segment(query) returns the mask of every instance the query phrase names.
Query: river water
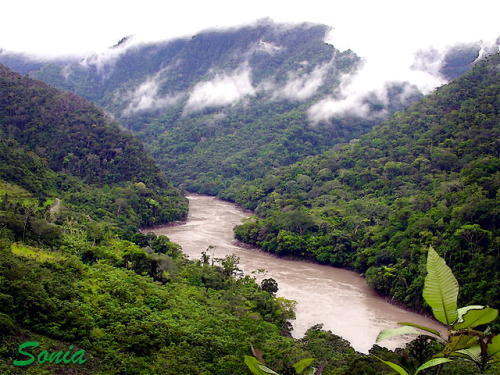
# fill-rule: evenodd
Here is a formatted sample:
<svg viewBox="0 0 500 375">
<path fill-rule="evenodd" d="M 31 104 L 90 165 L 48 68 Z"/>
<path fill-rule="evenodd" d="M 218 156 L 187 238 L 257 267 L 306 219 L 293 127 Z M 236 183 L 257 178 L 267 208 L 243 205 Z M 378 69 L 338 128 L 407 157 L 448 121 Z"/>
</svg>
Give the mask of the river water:
<svg viewBox="0 0 500 375">
<path fill-rule="evenodd" d="M 202 251 L 206 251 L 209 246 L 215 246 L 208 254 L 222 259 L 225 255 L 236 254 L 240 259 L 239 268 L 249 275 L 255 271 L 266 269 L 266 274 L 255 274 L 258 279 L 272 277 L 278 282 L 279 290 L 277 295 L 297 301 L 296 318 L 293 322 L 293 336 L 297 338 L 302 337 L 306 330 L 315 324 L 322 323 L 325 330 L 330 330 L 348 340 L 356 350 L 367 353 L 373 345 L 381 329 L 398 327 L 397 322 L 411 322 L 435 328 L 442 329 L 434 320 L 402 309 L 385 301 L 368 287 L 364 278 L 354 272 L 308 262 L 284 259 L 258 250 L 240 246 L 233 236 L 233 228 L 251 214 L 243 211 L 233 204 L 219 200 L 212 196 L 189 196 L 189 212 L 187 222 L 181 225 L 158 227 L 151 230 L 158 235 L 167 235 L 172 241 L 181 245 L 184 253 L 191 259 L 200 259 Z M 392 349 L 403 345 L 404 341 L 399 338 L 381 342 L 380 344 Z"/>
</svg>

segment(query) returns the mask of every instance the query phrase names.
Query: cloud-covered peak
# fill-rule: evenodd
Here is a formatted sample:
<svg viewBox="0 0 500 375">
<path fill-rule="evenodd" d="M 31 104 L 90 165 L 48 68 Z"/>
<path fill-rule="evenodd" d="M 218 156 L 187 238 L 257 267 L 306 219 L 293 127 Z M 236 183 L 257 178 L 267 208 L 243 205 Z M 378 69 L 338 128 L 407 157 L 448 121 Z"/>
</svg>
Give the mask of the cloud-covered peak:
<svg viewBox="0 0 500 375">
<path fill-rule="evenodd" d="M 129 36 L 122 39 L 114 46 L 103 51 L 92 55 L 88 56 L 81 60 L 80 65 L 87 68 L 90 67 L 95 67 L 99 73 L 105 75 L 101 78 L 107 78 L 113 68 L 115 64 L 132 46 L 137 45 L 134 41 L 133 37 Z"/>
<path fill-rule="evenodd" d="M 345 116 L 369 117 L 382 115 L 384 111 L 372 111 L 373 99 L 382 106 L 394 105 L 393 101 L 397 100 L 402 106 L 410 104 L 409 98 L 415 98 L 419 95 L 426 94 L 466 71 L 478 56 L 480 47 L 471 45 L 466 48 L 432 49 L 417 52 L 410 55 L 401 55 L 401 60 L 395 60 L 388 54 L 365 60 L 358 71 L 343 76 L 337 93 L 324 98 L 310 107 L 309 112 L 309 118 L 314 122 L 328 121 L 334 118 Z M 395 96 L 393 89 L 396 86 L 402 87 L 401 91 Z"/>
</svg>

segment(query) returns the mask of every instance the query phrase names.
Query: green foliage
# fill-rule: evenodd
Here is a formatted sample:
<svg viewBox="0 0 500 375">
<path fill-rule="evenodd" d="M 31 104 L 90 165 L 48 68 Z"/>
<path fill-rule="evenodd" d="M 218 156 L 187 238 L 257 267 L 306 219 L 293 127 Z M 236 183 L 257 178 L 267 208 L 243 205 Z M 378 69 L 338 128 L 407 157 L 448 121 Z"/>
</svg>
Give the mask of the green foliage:
<svg viewBox="0 0 500 375">
<path fill-rule="evenodd" d="M 261 283 L 262 290 L 266 291 L 272 295 L 275 295 L 277 292 L 279 288 L 278 289 L 278 284 L 275 279 L 271 278 L 265 278 L 267 279 L 263 279 Z"/>
<path fill-rule="evenodd" d="M 0 314 L 3 335 L 0 340 L 13 351 L 0 354 L 0 365 L 8 363 L 15 354 L 14 336 L 20 329 L 39 334 L 52 338 L 80 345 L 100 361 L 100 373 L 148 373 L 163 373 L 162 364 L 172 372 L 226 374 L 243 371 L 243 361 L 233 361 L 232 355 L 242 356 L 246 349 L 246 343 L 252 340 L 259 344 L 279 340 L 279 328 L 290 316 L 282 310 L 282 303 L 260 289 L 252 278 L 237 279 L 227 274 L 225 268 L 187 261 L 179 254 L 175 257 L 149 252 L 130 242 L 112 239 L 98 245 L 87 243 L 86 248 L 93 250 L 92 262 L 86 252 L 75 255 L 33 247 L 17 246 L 2 251 L 0 258 L 0 297 L 1 301 Z M 200 273 L 201 285 L 194 285 L 186 276 Z M 159 261 L 169 257 L 169 269 L 161 268 Z M 168 273 L 168 277 L 157 277 L 158 267 Z M 148 236 L 149 245 L 156 245 L 159 239 Z M 211 285 L 223 285 L 222 289 L 213 289 Z M 164 237 L 161 244 L 169 246 Z M 293 340 L 288 339 L 287 345 L 293 345 Z"/>
<path fill-rule="evenodd" d="M 61 198 L 65 209 L 75 209 L 90 216 L 93 220 L 98 219 L 122 225 L 130 224 L 138 226 L 153 225 L 184 219 L 187 209 L 187 201 L 178 190 L 172 188 L 136 138 L 122 130 L 99 109 L 79 97 L 53 89 L 40 82 L 21 76 L 0 65 L 0 135 L 0 179 L 3 192 L 8 185 L 9 195 L 16 194 L 19 198 L 19 189 L 32 194 L 43 203 L 49 197 Z M 58 209 L 48 213 L 52 222 L 72 213 Z M 4 199 L 4 204 L 26 204 L 26 200 L 14 199 Z M 42 231 L 48 228 L 38 228 Z"/>
<path fill-rule="evenodd" d="M 447 262 L 456 272 L 461 286 L 460 305 L 475 303 L 498 306 L 500 302 L 500 270 L 498 266 L 500 238 L 498 212 L 500 161 L 498 154 L 500 134 L 499 115 L 500 76 L 497 69 L 500 55 L 494 55 L 480 62 L 469 72 L 388 120 L 357 140 L 338 146 L 318 156 L 306 158 L 288 167 L 274 170 L 271 174 L 242 185 L 236 193 L 236 202 L 255 211 L 257 217 L 235 228 L 235 236 L 242 241 L 259 247 L 268 252 L 285 255 L 291 254 L 323 263 L 352 269 L 364 274 L 369 285 L 377 291 L 417 310 L 427 307 L 422 295 L 425 266 L 425 249 L 430 245 L 441 249 Z"/>
<path fill-rule="evenodd" d="M 498 352 L 498 335 L 492 335 L 488 329 L 484 331 L 473 330 L 473 328 L 491 323 L 498 317 L 498 310 L 483 306 L 473 305 L 457 309 L 458 291 L 458 284 L 451 270 L 431 246 L 428 252 L 425 283 L 423 292 L 425 300 L 429 303 L 435 318 L 447 326 L 448 333 L 447 338 L 443 338 L 440 332 L 434 329 L 410 323 L 400 323 L 403 327 L 381 331 L 376 341 L 380 341 L 396 335 L 408 334 L 425 335 L 432 334 L 440 340 L 440 349 L 436 351 L 431 359 L 421 358 L 414 374 L 431 367 L 442 365 L 450 362 L 455 358 L 460 358 L 468 360 L 476 364 L 481 372 L 483 373 L 499 359 Z M 405 375 L 411 374 L 400 365 L 378 358 L 384 363 L 400 374 Z"/>
<path fill-rule="evenodd" d="M 421 96 L 412 89 L 402 84 L 392 84 L 388 89 L 388 104 L 367 96 L 366 103 L 375 115 L 371 118 L 351 115 L 311 126 L 308 116 L 308 109 L 324 97 L 337 95 L 344 75 L 356 73 L 361 61 L 351 50 L 341 51 L 323 41 L 328 28 L 323 25 L 304 24 L 286 28 L 264 21 L 255 25 L 232 30 L 205 32 L 188 39 L 130 47 L 112 63 L 96 61 L 93 57 L 86 60 L 86 64 L 51 63 L 31 73 L 34 77 L 61 89 L 71 91 L 98 104 L 113 114 L 125 126 L 139 135 L 170 179 L 190 191 L 210 194 L 233 200 L 237 199 L 242 184 L 264 176 L 280 166 L 289 165 L 311 155 L 316 155 L 342 142 L 346 142 L 364 133 L 381 120 L 379 113 L 385 111 L 392 113 Z M 234 102 L 218 102 L 217 95 L 207 103 L 196 106 L 193 93 L 207 83 L 216 85 L 220 79 L 239 77 L 248 72 L 248 81 L 256 91 Z M 317 88 L 301 90 L 289 88 L 320 73 L 321 81 Z M 309 175 L 299 179 L 298 188 L 308 185 Z M 257 189 L 254 193 L 263 197 L 266 190 Z M 143 87 L 155 86 L 143 96 Z"/>
<path fill-rule="evenodd" d="M 445 262 L 436 252 L 431 246 L 430 246 L 427 259 L 427 273 L 424 284 L 423 295 L 424 299 L 431 308 L 436 319 L 445 325 L 450 326 L 456 321 L 458 316 L 457 305 L 459 287 L 457 281 L 453 275 L 451 269 L 447 266 Z"/>
</svg>

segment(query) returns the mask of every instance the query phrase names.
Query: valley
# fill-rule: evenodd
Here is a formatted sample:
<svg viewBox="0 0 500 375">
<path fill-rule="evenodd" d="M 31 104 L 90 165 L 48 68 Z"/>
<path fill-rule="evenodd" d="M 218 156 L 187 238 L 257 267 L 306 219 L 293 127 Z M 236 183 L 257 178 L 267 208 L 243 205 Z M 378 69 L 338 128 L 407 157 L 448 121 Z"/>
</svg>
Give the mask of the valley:
<svg viewBox="0 0 500 375">
<path fill-rule="evenodd" d="M 24 374 L 21 348 L 40 343 L 43 354 L 29 363 L 31 373 L 132 374 L 264 374 L 264 363 L 280 373 L 351 374 L 427 373 L 452 374 L 497 373 L 499 364 L 500 248 L 499 212 L 500 170 L 500 57 L 497 44 L 486 48 L 481 42 L 452 46 L 443 51 L 419 51 L 412 66 L 422 81 L 395 80 L 362 90 L 352 88 L 367 63 L 355 51 L 338 49 L 327 37 L 331 28 L 317 23 L 281 24 L 265 19 L 246 26 L 203 31 L 195 35 L 158 42 L 138 42 L 126 37 L 106 52 L 78 58 L 37 59 L 0 50 L 0 373 Z M 403 322 L 397 333 L 410 334 L 411 340 L 393 342 L 386 347 L 375 341 L 379 332 Z M 47 354 L 70 351 L 85 353 L 85 361 L 67 362 L 63 371 Z M 445 329 L 421 314 L 443 321 L 441 309 L 445 312 Z M 432 91 L 425 88 L 430 81 L 437 85 Z M 395 305 L 421 312 L 417 315 Z"/>
<path fill-rule="evenodd" d="M 397 307 L 384 300 L 366 285 L 365 279 L 360 275 L 350 271 L 302 261 L 276 257 L 254 248 L 244 247 L 234 240 L 233 227 L 239 224 L 248 217 L 248 213 L 229 203 L 217 200 L 211 196 L 188 196 L 190 203 L 189 213 L 185 224 L 153 228 L 151 231 L 158 235 L 166 235 L 174 242 L 181 245 L 184 253 L 194 260 L 202 258 L 202 252 L 206 252 L 212 258 L 222 259 L 233 254 L 239 258 L 238 268 L 246 275 L 256 277 L 259 282 L 267 278 L 274 278 L 279 285 L 277 295 L 297 302 L 295 319 L 291 321 L 293 327 L 292 334 L 297 339 L 302 338 L 309 328 L 321 323 L 324 330 L 328 330 L 348 340 L 356 351 L 367 353 L 375 343 L 378 334 L 382 329 L 396 327 L 398 322 L 410 321 L 440 330 L 442 326 L 433 320 Z M 405 341 L 401 339 L 380 343 L 392 349 L 403 346 Z"/>
</svg>

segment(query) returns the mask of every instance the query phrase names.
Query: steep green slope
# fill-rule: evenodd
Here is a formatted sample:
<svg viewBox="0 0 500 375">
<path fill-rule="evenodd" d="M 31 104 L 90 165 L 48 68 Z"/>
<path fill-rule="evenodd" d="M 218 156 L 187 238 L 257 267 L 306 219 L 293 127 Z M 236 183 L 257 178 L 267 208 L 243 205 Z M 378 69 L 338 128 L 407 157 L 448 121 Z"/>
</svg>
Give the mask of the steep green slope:
<svg viewBox="0 0 500 375">
<path fill-rule="evenodd" d="M 68 196 L 66 203 L 81 206 L 86 213 L 120 220 L 116 213 L 120 206 L 124 221 L 137 225 L 146 225 L 183 219 L 187 209 L 187 204 L 181 193 L 170 185 L 138 140 L 130 134 L 121 129 L 98 108 L 73 94 L 61 92 L 42 83 L 19 75 L 0 65 L 0 156 L 0 178 L 21 186 L 40 198 Z"/>
<path fill-rule="evenodd" d="M 125 126 L 139 135 L 170 180 L 191 191 L 215 194 L 234 200 L 234 192 L 244 182 L 262 176 L 273 168 L 293 163 L 307 156 L 323 152 L 339 142 L 345 142 L 364 133 L 381 120 L 383 114 L 402 108 L 421 96 L 416 88 L 405 82 L 389 83 L 382 94 L 367 92 L 359 104 L 363 111 L 356 108 L 340 118 L 312 125 L 309 112 L 312 106 L 323 100 L 334 100 L 342 97 L 341 84 L 354 76 L 361 65 L 361 59 L 350 50 L 340 51 L 324 41 L 330 27 L 314 24 L 284 25 L 264 20 L 253 25 L 230 29 L 203 32 L 191 38 L 135 46 L 127 38 L 105 54 L 89 57 L 79 63 L 48 64 L 31 74 L 35 77 L 58 87 L 75 92 L 99 104 L 115 115 Z"/>
<path fill-rule="evenodd" d="M 63 93 L 0 67 L 0 265 L 0 373 L 5 374 L 48 374 L 67 373 L 92 374 L 242 374 L 248 371 L 242 357 L 251 353 L 251 345 L 262 350 L 267 364 L 281 373 L 292 373 L 292 364 L 301 359 L 314 357 L 316 367 L 326 358 L 324 375 L 388 373 L 387 369 L 373 357 L 357 353 L 341 338 L 313 326 L 303 339 L 294 340 L 287 336 L 287 320 L 293 316 L 292 303 L 276 297 L 249 277 L 233 277 L 239 274 L 237 258 L 231 257 L 190 262 L 183 257 L 179 248 L 165 237 L 134 232 L 134 226 L 174 220 L 185 215 L 185 201 L 177 191 L 172 189 L 136 141 L 107 120 L 99 110 L 71 94 Z M 77 353 L 85 350 L 84 363 L 54 363 L 44 350 Z M 20 353 L 20 344 L 39 342 L 41 347 L 28 350 L 32 357 Z M 444 369 L 443 374 L 474 373 L 457 362 L 455 369 Z M 373 353 L 387 360 L 395 358 L 395 354 L 375 347 Z M 13 362 L 33 358 L 35 363 L 17 367 Z M 297 226 L 298 231 L 307 234 L 307 219 Z M 280 223 L 297 223 L 294 213 Z"/>
<path fill-rule="evenodd" d="M 366 88 L 340 116 L 332 117 L 322 109 L 346 98 L 349 86 L 365 63 L 352 50 L 341 51 L 330 43 L 328 26 L 308 23 L 298 24 L 281 24 L 265 19 L 248 26 L 203 31 L 192 37 L 152 43 L 136 44 L 132 38 L 125 38 L 116 45 L 103 53 L 86 57 L 80 61 L 23 61 L 19 55 L 0 53 L 0 60 L 26 72 L 27 66 L 33 66 L 32 76 L 61 89 L 68 90 L 96 103 L 111 113 L 126 127 L 138 134 L 170 180 L 192 191 L 214 194 L 233 200 L 240 186 L 279 167 L 292 164 L 308 156 L 320 154 L 335 145 L 359 137 L 391 114 L 408 106 L 422 96 L 417 87 L 405 81 L 387 82 L 379 87 Z M 445 79 L 454 78 L 465 72 L 479 55 L 481 43 L 452 46 L 446 51 L 428 50 L 417 53 L 412 69 L 422 72 L 423 76 Z"/>
<path fill-rule="evenodd" d="M 177 246 L 166 237 L 134 232 L 135 226 L 158 223 L 184 218 L 185 201 L 178 191 L 171 187 L 138 142 L 111 122 L 94 106 L 71 94 L 61 92 L 28 78 L 20 76 L 0 66 L 0 302 L 0 374 L 17 374 L 243 374 L 247 369 L 243 359 L 252 344 L 265 352 L 270 365 L 284 371 L 301 358 L 323 356 L 336 359 L 325 370 L 325 374 L 349 373 L 358 358 L 369 364 L 375 361 L 355 352 L 344 339 L 315 327 L 300 341 L 289 337 L 287 320 L 294 317 L 292 302 L 276 297 L 249 277 L 240 277 L 237 257 L 188 261 Z"/>
<path fill-rule="evenodd" d="M 320 156 L 309 158 L 248 184 L 238 192 L 237 201 L 246 207 L 255 209 L 260 218 L 236 228 L 236 236 L 243 241 L 261 246 L 264 250 L 278 254 L 310 258 L 328 264 L 355 269 L 366 274 L 369 284 L 382 293 L 413 307 L 424 306 L 420 294 L 423 283 L 423 248 L 431 244 L 441 252 L 457 275 L 462 288 L 462 305 L 470 302 L 500 306 L 499 230 L 500 144 L 500 55 L 495 55 L 477 64 L 471 72 L 438 90 L 359 139 Z"/>
<path fill-rule="evenodd" d="M 96 107 L 73 94 L 61 92 L 42 83 L 19 75 L 1 66 L 0 71 L 1 82 L 0 91 L 1 104 L 0 109 L 1 130 L 3 137 L 15 140 L 48 161 L 48 166 L 55 171 L 62 171 L 79 177 L 91 184 L 105 184 L 132 180 L 166 186 L 165 179 L 159 176 L 159 172 L 151 158 L 145 157 L 145 152 L 137 139 L 122 130 Z"/>
</svg>

